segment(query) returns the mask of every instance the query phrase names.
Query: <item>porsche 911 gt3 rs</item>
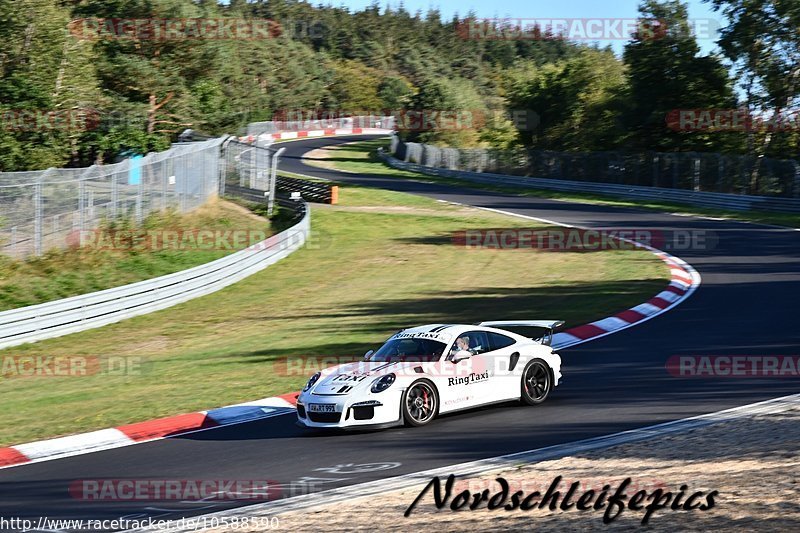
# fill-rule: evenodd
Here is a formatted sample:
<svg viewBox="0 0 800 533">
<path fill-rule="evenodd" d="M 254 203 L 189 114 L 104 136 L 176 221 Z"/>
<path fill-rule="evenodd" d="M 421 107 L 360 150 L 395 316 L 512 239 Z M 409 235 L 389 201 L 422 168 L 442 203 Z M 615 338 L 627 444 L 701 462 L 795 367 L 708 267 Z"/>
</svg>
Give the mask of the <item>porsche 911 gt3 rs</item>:
<svg viewBox="0 0 800 533">
<path fill-rule="evenodd" d="M 531 405 L 542 403 L 561 379 L 561 358 L 550 346 L 554 329 L 560 327 L 564 321 L 494 321 L 471 325 L 432 324 L 402 330 L 390 337 L 379 350 L 367 352 L 363 361 L 334 366 L 312 375 L 297 399 L 298 424 L 310 428 L 368 429 L 398 425 L 421 426 L 429 423 L 439 414 L 515 400 Z M 539 336 L 527 337 L 502 328 L 530 327 L 544 333 Z"/>
</svg>

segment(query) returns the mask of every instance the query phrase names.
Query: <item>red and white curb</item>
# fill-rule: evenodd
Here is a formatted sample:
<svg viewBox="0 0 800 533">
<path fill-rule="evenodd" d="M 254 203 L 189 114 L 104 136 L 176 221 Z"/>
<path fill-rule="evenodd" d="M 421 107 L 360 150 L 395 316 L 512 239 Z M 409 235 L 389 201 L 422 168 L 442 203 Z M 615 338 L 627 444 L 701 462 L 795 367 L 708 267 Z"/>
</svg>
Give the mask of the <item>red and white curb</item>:
<svg viewBox="0 0 800 533">
<path fill-rule="evenodd" d="M 384 134 L 388 135 L 394 132 L 393 130 L 381 128 L 332 128 L 328 129 L 299 131 L 289 131 L 261 134 L 257 136 L 251 135 L 240 137 L 240 141 L 252 143 L 257 140 L 280 140 L 310 138 L 316 137 L 346 135 L 361 135 Z"/>
<path fill-rule="evenodd" d="M 181 415 L 64 437 L 0 448 L 0 469 L 29 463 L 55 459 L 121 447 L 231 425 L 293 413 L 298 391 L 281 395 L 206 411 Z M 673 308 L 690 296 L 702 282 L 698 272 L 683 260 L 660 250 L 626 239 L 619 239 L 641 248 L 649 250 L 668 265 L 672 279 L 665 289 L 646 302 L 606 318 L 554 334 L 553 347 L 559 349 L 590 341 L 633 326 L 655 317 Z M 502 210 L 478 207 L 480 209 L 572 228 L 579 227 Z"/>
<path fill-rule="evenodd" d="M 185 414 L 69 436 L 17 445 L 0 449 L 0 468 L 72 456 L 105 450 L 226 426 L 282 415 L 294 411 L 298 391 L 277 396 L 200 412 Z"/>
<path fill-rule="evenodd" d="M 665 289 L 646 302 L 606 318 L 554 334 L 553 341 L 554 347 L 563 348 L 598 338 L 632 326 L 643 321 L 650 319 L 676 306 L 691 295 L 701 283 L 701 276 L 693 267 L 681 259 L 643 245 L 637 246 L 651 250 L 658 257 L 667 264 L 670 270 L 671 280 Z"/>
<path fill-rule="evenodd" d="M 655 317 L 677 306 L 690 296 L 700 285 L 702 280 L 700 274 L 686 261 L 653 247 L 624 238 L 614 237 L 619 240 L 651 252 L 664 262 L 670 270 L 670 281 L 664 290 L 646 302 L 606 318 L 557 333 L 553 337 L 553 348 L 560 349 L 569 347 L 602 337 L 633 326 Z M 476 207 L 483 210 L 569 228 L 587 230 L 592 228 L 570 225 L 547 219 L 520 214 L 504 210 L 481 207 Z"/>
</svg>

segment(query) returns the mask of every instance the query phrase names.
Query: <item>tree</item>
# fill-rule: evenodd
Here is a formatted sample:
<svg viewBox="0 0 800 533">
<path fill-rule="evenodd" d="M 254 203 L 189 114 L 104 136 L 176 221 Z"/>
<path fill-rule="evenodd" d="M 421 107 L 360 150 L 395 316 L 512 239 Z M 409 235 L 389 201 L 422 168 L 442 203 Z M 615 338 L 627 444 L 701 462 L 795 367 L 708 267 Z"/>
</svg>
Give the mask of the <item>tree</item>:
<svg viewBox="0 0 800 533">
<path fill-rule="evenodd" d="M 587 48 L 568 60 L 536 67 L 527 62 L 521 62 L 508 72 L 506 87 L 511 108 L 524 112 L 539 119 L 535 129 L 520 132 L 524 143 L 543 149 L 560 150 L 607 150 L 615 148 L 625 139 L 626 132 L 620 120 L 627 104 L 627 82 L 624 65 L 608 50 L 599 50 Z"/>
<path fill-rule="evenodd" d="M 700 49 L 690 30 L 686 5 L 676 0 L 662 2 L 647 0 L 640 7 L 641 20 L 644 26 L 625 47 L 624 60 L 628 68 L 627 75 L 630 91 L 630 107 L 625 121 L 630 131 L 628 147 L 637 150 L 713 150 L 722 148 L 728 139 L 717 133 L 671 131 L 666 126 L 666 118 L 669 112 L 676 109 L 692 109 L 729 108 L 735 106 L 731 80 L 718 57 L 700 55 Z"/>
<path fill-rule="evenodd" d="M 381 100 L 382 108 L 384 109 L 395 110 L 403 108 L 408 104 L 413 93 L 413 87 L 408 81 L 401 77 L 397 76 L 386 76 L 381 81 L 378 87 L 378 96 Z"/>
<path fill-rule="evenodd" d="M 381 81 L 381 72 L 355 60 L 344 60 L 333 63 L 333 78 L 329 90 L 328 107 L 332 109 L 345 110 L 357 112 L 372 111 L 378 112 L 382 105 L 382 101 L 378 94 Z"/>
<path fill-rule="evenodd" d="M 3 122 L 0 126 L 0 170 L 16 170 L 46 168 L 50 166 L 62 166 L 77 158 L 84 129 L 93 125 L 85 120 L 101 99 L 93 65 L 95 58 L 91 47 L 79 41 L 67 32 L 67 25 L 70 19 L 69 11 L 53 0 L 0 0 L 0 114 Z"/>
<path fill-rule="evenodd" d="M 800 144 L 797 125 L 786 124 L 787 117 L 797 118 L 795 107 L 800 91 L 800 3 L 793 0 L 709 0 L 713 7 L 727 18 L 729 24 L 722 29 L 718 44 L 736 72 L 738 85 L 745 96 L 745 106 L 750 114 L 763 116 L 779 130 L 788 125 L 788 132 L 776 134 L 772 131 L 748 131 L 747 136 L 747 151 L 760 159 L 767 155 L 796 157 Z M 756 188 L 758 179 L 758 165 L 751 175 L 752 186 Z"/>
</svg>

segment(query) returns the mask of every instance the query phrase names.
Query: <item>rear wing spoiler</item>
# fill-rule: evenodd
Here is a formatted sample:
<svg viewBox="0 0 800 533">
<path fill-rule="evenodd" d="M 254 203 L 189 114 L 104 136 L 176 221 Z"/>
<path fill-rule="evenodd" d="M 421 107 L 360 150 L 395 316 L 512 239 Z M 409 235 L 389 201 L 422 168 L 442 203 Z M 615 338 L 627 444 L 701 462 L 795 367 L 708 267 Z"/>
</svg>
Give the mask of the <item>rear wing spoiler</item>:
<svg viewBox="0 0 800 533">
<path fill-rule="evenodd" d="M 564 320 L 509 320 L 507 321 L 487 321 L 479 323 L 478 326 L 496 327 L 501 329 L 505 327 L 533 327 L 546 329 L 547 333 L 543 337 L 532 339 L 548 346 L 551 344 L 554 330 L 565 324 Z"/>
</svg>

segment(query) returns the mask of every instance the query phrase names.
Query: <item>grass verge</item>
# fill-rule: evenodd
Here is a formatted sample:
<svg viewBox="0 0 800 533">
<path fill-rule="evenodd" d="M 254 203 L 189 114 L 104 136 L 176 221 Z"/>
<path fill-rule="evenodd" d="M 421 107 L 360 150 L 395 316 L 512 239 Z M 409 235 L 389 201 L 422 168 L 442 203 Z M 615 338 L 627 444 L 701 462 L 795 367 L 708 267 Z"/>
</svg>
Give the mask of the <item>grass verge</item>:
<svg viewBox="0 0 800 533">
<path fill-rule="evenodd" d="M 161 311 L 95 330 L 0 351 L 0 361 L 15 361 L 21 356 L 121 357 L 132 363 L 124 373 L 99 371 L 69 376 L 22 376 L 6 373 L 0 382 L 4 405 L 0 419 L 0 446 L 215 407 L 296 390 L 306 381 L 313 368 L 288 371 L 286 361 L 305 356 L 359 356 L 402 327 L 439 321 L 464 322 L 505 318 L 555 318 L 575 325 L 597 319 L 644 301 L 663 288 L 669 276 L 665 265 L 645 251 L 545 252 L 534 250 L 471 249 L 452 245 L 451 233 L 470 229 L 523 227 L 541 229 L 522 220 L 400 193 L 346 186 L 340 190 L 340 206 L 312 206 L 312 237 L 309 245 L 269 268 L 219 292 Z"/>
</svg>

